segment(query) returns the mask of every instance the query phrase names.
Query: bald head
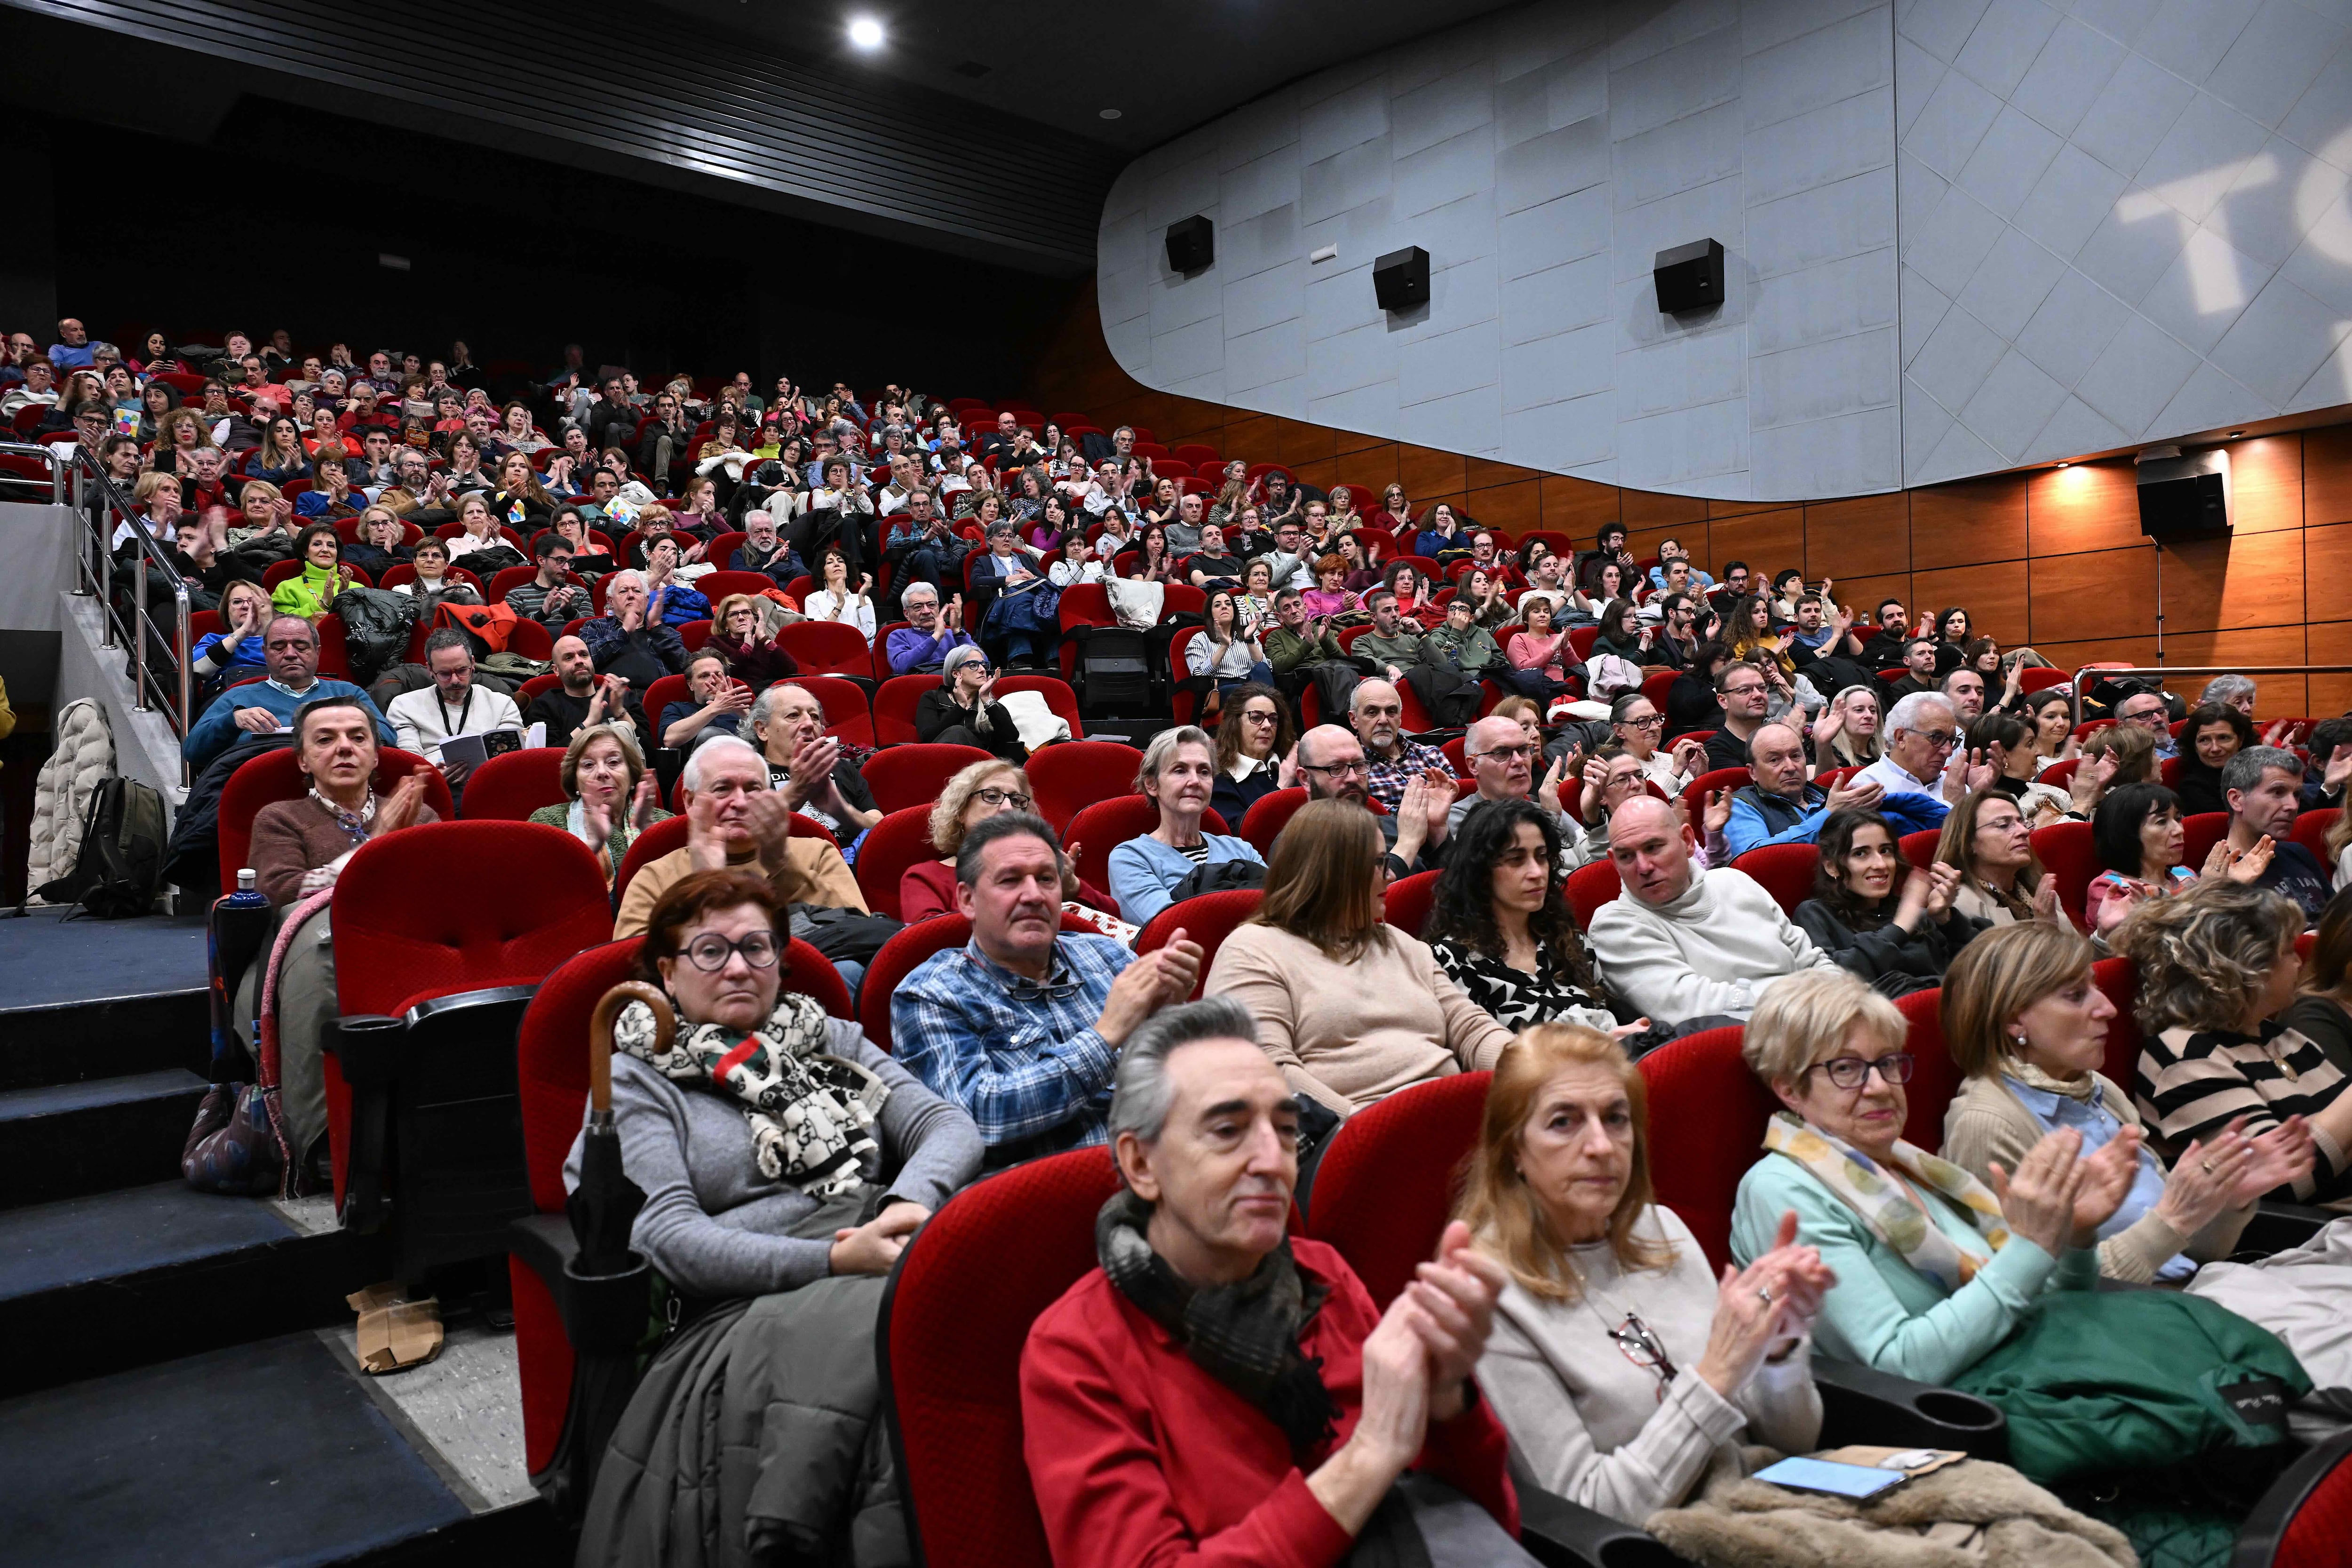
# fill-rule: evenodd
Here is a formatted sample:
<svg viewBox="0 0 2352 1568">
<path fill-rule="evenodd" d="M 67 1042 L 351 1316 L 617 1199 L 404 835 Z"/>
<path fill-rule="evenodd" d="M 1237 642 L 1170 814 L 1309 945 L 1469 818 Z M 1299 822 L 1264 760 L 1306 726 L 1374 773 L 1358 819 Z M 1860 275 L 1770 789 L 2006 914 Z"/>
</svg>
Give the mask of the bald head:
<svg viewBox="0 0 2352 1568">
<path fill-rule="evenodd" d="M 1643 903 L 1655 906 L 1668 903 L 1688 890 L 1692 879 L 1691 846 L 1688 827 L 1670 805 L 1645 794 L 1628 798 L 1612 816 L 1610 823 L 1610 854 L 1625 894 Z"/>
<path fill-rule="evenodd" d="M 1536 749 L 1517 719 L 1489 717 L 1475 722 L 1466 732 L 1465 751 L 1476 782 L 1480 797 L 1488 800 L 1526 799 L 1532 790 L 1532 761 Z"/>
<path fill-rule="evenodd" d="M 1402 719 L 1402 699 L 1396 687 L 1386 679 L 1364 679 L 1357 685 L 1350 700 L 1350 716 L 1355 734 L 1368 751 L 1382 757 L 1389 756 L 1398 746 Z"/>
<path fill-rule="evenodd" d="M 1801 799 L 1806 777 L 1806 762 L 1803 738 L 1798 731 L 1787 724 L 1770 723 L 1760 727 L 1748 742 L 1749 773 L 1759 791 L 1793 801 Z"/>
<path fill-rule="evenodd" d="M 1296 755 L 1303 784 L 1311 799 L 1349 798 L 1361 804 L 1368 798 L 1369 777 L 1364 768 L 1365 748 L 1354 732 L 1333 723 L 1311 727 L 1300 739 Z"/>
</svg>

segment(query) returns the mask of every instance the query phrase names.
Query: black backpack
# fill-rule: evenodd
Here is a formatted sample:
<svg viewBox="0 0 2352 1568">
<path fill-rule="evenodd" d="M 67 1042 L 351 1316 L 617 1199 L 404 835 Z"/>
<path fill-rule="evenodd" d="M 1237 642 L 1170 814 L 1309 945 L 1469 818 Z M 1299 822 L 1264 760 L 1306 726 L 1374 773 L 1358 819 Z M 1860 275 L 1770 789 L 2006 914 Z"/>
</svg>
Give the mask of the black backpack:
<svg viewBox="0 0 2352 1568">
<path fill-rule="evenodd" d="M 91 797 L 83 826 L 79 851 L 73 871 L 36 889 L 41 898 L 52 903 L 77 905 L 82 911 L 100 919 L 131 918 L 149 912 L 160 885 L 167 837 L 163 799 L 152 786 L 117 775 L 102 780 Z"/>
<path fill-rule="evenodd" d="M 1179 903 L 1215 892 L 1262 889 L 1265 885 L 1266 868 L 1255 862 L 1236 859 L 1195 867 L 1171 889 L 1170 903 Z"/>
</svg>

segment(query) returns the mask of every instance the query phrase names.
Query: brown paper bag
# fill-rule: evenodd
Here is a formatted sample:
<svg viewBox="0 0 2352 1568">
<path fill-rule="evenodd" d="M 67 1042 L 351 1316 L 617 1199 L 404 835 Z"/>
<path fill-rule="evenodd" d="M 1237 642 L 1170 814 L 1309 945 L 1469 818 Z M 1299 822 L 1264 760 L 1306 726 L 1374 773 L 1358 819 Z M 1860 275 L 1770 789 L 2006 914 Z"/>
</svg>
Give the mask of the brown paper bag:
<svg viewBox="0 0 2352 1568">
<path fill-rule="evenodd" d="M 436 1356 L 443 1344 L 443 1327 L 438 1316 L 437 1298 L 411 1302 L 403 1299 L 395 1286 L 383 1282 L 348 1296 L 347 1301 L 358 1313 L 356 1352 L 362 1369 L 373 1375 L 382 1375 L 421 1364 Z"/>
</svg>

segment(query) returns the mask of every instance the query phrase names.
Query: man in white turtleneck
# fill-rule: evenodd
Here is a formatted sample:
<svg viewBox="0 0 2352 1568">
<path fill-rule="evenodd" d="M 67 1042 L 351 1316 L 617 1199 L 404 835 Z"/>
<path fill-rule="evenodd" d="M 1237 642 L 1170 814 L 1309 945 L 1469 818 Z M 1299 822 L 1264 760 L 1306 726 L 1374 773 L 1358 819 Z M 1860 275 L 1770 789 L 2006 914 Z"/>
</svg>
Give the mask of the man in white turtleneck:
<svg viewBox="0 0 2352 1568">
<path fill-rule="evenodd" d="M 1684 1032 L 1746 1020 L 1771 981 L 1804 969 L 1836 967 L 1755 880 L 1732 868 L 1705 868 L 1694 861 L 1690 828 L 1668 804 L 1643 795 L 1618 807 L 1610 823 L 1610 850 L 1624 895 L 1601 908 L 1592 919 L 1588 937 L 1606 988 L 1654 1020 Z"/>
</svg>

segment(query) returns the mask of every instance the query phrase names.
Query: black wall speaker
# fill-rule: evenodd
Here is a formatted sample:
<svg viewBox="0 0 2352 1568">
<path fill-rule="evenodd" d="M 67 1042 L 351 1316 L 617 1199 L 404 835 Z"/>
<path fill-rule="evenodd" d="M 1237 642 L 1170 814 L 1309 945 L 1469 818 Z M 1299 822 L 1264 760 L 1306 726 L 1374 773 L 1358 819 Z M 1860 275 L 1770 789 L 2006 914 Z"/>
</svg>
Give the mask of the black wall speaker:
<svg viewBox="0 0 2352 1568">
<path fill-rule="evenodd" d="M 1378 257 L 1372 270 L 1377 300 L 1384 310 L 1400 310 L 1427 304 L 1430 299 L 1429 254 L 1419 247 L 1410 247 Z"/>
<path fill-rule="evenodd" d="M 2177 457 L 2145 459 L 2137 464 L 2137 499 L 2143 532 L 2161 543 L 2227 536 L 2231 529 L 2231 480 L 2229 451 L 2217 448 Z"/>
<path fill-rule="evenodd" d="M 1709 238 L 1656 253 L 1653 268 L 1658 310 L 1669 313 L 1711 309 L 1722 305 L 1725 295 L 1725 252 L 1722 245 Z"/>
<path fill-rule="evenodd" d="M 1181 274 L 1189 274 L 1208 268 L 1214 259 L 1214 229 L 1211 220 L 1204 216 L 1196 215 L 1168 226 L 1165 238 L 1167 257 L 1171 269 Z"/>
</svg>

